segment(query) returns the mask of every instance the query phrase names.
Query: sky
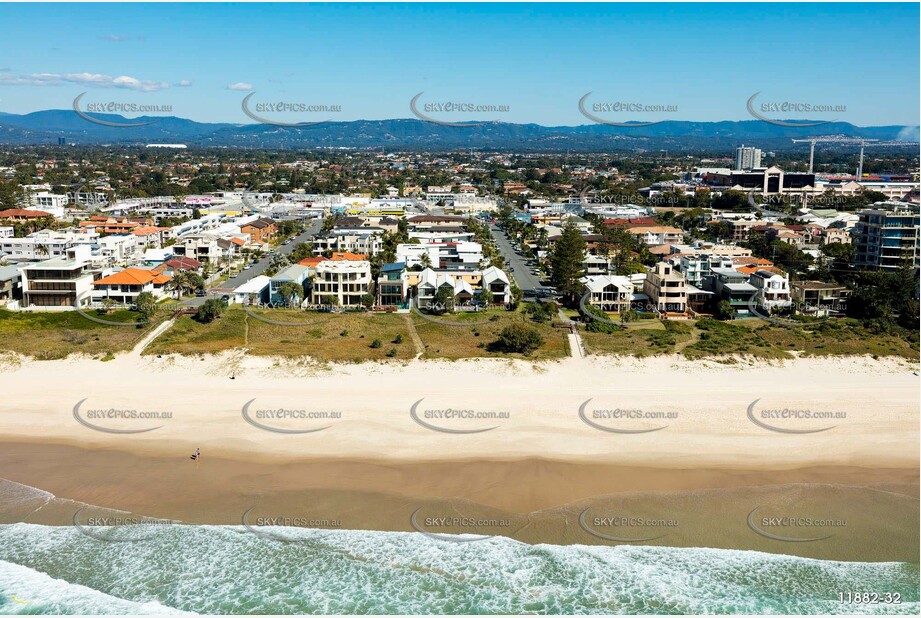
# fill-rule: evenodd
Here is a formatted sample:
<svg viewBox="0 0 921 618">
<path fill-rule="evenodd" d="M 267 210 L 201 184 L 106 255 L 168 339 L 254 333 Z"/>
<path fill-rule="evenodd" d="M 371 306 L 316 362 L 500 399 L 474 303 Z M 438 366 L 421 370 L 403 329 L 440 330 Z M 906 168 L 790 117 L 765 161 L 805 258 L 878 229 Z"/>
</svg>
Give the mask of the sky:
<svg viewBox="0 0 921 618">
<path fill-rule="evenodd" d="M 758 92 L 753 109 L 767 117 L 838 120 L 860 125 L 919 125 L 919 5 L 870 3 L 672 4 L 635 4 L 0 4 L 0 111 L 10 113 L 72 108 L 74 98 L 86 91 L 80 106 L 118 104 L 170 107 L 147 115 L 173 115 L 200 121 L 251 123 L 241 106 L 245 96 L 252 94 L 247 109 L 261 117 L 293 122 L 414 117 L 409 102 L 420 93 L 415 112 L 446 121 L 492 120 L 549 125 L 578 125 L 592 122 L 579 110 L 579 100 L 589 92 L 582 109 L 610 121 L 698 120 L 750 120 L 745 103 Z M 773 103 L 832 105 L 831 113 L 784 113 Z M 499 106 L 488 110 L 443 111 L 442 103 Z M 275 102 L 301 106 L 293 112 L 278 113 L 265 105 Z M 664 107 L 664 112 L 618 107 L 616 103 Z M 304 107 L 312 105 L 339 106 L 318 112 Z"/>
</svg>

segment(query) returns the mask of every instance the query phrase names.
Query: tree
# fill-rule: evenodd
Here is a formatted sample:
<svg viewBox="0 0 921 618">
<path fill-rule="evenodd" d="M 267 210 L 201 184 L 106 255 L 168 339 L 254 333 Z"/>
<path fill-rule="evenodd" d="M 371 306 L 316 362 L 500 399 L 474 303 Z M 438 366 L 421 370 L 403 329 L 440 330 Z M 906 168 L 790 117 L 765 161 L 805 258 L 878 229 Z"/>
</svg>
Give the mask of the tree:
<svg viewBox="0 0 921 618">
<path fill-rule="evenodd" d="M 735 316 L 735 311 L 730 302 L 726 300 L 721 300 L 717 306 L 715 314 L 715 317 L 719 319 L 726 320 L 733 319 Z"/>
<path fill-rule="evenodd" d="M 539 302 L 528 304 L 526 311 L 531 319 L 537 322 L 547 322 L 551 321 L 556 311 L 556 305 L 553 303 L 548 303 Z"/>
<path fill-rule="evenodd" d="M 224 301 L 217 299 L 209 299 L 202 305 L 201 305 L 193 316 L 195 320 L 201 323 L 210 323 L 222 315 L 226 309 L 226 305 Z"/>
<path fill-rule="evenodd" d="M 138 312 L 140 312 L 143 317 L 148 320 L 152 317 L 156 310 L 156 301 L 152 293 L 148 292 L 140 292 L 136 298 L 135 303 Z"/>
<path fill-rule="evenodd" d="M 437 315 L 440 315 L 448 311 L 453 311 L 455 298 L 454 297 L 453 289 L 449 285 L 444 285 L 438 288 L 433 298 L 430 310 Z"/>
<path fill-rule="evenodd" d="M 374 305 L 376 300 L 374 295 L 370 293 L 365 293 L 360 297 L 360 301 L 361 305 L 370 310 Z"/>
<path fill-rule="evenodd" d="M 557 241 L 550 258 L 551 272 L 551 280 L 557 290 L 567 298 L 570 303 L 574 303 L 581 289 L 581 284 L 579 280 L 583 275 L 583 262 L 585 254 L 585 242 L 580 233 L 573 223 L 569 220 L 563 227 L 562 233 Z"/>
<path fill-rule="evenodd" d="M 176 298 L 179 299 L 186 288 L 189 280 L 188 271 L 179 270 L 175 272 L 171 279 L 166 284 L 166 289 L 176 293 Z"/>
<path fill-rule="evenodd" d="M 312 244 L 308 243 L 298 243 L 294 248 L 290 254 L 290 259 L 292 263 L 297 263 L 306 258 L 313 257 L 313 251 Z"/>
<path fill-rule="evenodd" d="M 303 296 L 303 288 L 300 284 L 290 281 L 280 285 L 278 289 L 278 293 L 289 307 L 299 304 L 299 302 Z"/>
<path fill-rule="evenodd" d="M 543 337 L 537 329 L 526 324 L 520 323 L 515 323 L 504 327 L 500 332 L 496 344 L 498 348 L 506 352 L 528 355 L 542 345 L 544 341 Z"/>
</svg>

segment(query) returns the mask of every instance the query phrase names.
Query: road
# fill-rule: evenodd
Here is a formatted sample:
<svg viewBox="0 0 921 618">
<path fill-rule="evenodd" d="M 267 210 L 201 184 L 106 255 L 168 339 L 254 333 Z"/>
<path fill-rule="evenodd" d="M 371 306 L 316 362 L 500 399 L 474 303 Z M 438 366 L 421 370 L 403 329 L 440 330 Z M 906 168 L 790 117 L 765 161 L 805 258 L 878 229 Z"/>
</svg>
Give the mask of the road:
<svg viewBox="0 0 921 618">
<path fill-rule="evenodd" d="M 267 254 L 256 264 L 220 284 L 219 288 L 236 288 L 253 278 L 264 273 L 271 263 L 271 254 Z M 304 232 L 293 238 L 291 243 L 275 249 L 275 253 L 283 255 L 290 254 L 299 243 L 308 242 L 322 229 L 322 219 L 315 219 L 311 224 Z"/>
<path fill-rule="evenodd" d="M 531 273 L 524 257 L 516 253 L 505 233 L 496 224 L 491 224 L 489 228 L 495 240 L 498 249 L 505 259 L 508 267 L 517 284 L 522 290 L 524 296 L 536 296 L 538 290 L 544 287 L 540 284 L 539 277 Z"/>
</svg>

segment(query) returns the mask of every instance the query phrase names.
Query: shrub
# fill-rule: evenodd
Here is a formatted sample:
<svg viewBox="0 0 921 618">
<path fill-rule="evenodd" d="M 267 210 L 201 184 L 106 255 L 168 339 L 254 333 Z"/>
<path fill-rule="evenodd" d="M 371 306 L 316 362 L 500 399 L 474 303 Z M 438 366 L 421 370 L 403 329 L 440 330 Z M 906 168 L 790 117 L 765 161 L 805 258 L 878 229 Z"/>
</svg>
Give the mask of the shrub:
<svg viewBox="0 0 921 618">
<path fill-rule="evenodd" d="M 520 353 L 527 355 L 538 348 L 543 344 L 544 340 L 539 331 L 535 328 L 526 324 L 515 323 L 504 327 L 500 332 L 496 344 L 498 348 L 507 352 Z"/>
<path fill-rule="evenodd" d="M 382 341 L 379 339 L 374 339 L 370 345 L 371 348 L 376 349 L 381 348 L 382 346 Z"/>
<path fill-rule="evenodd" d="M 386 356 L 391 358 L 396 356 L 398 352 L 396 348 L 392 348 L 387 352 Z"/>
<path fill-rule="evenodd" d="M 394 344 L 399 344 L 403 342 L 404 340 L 402 334 L 398 334 L 394 340 L 393 341 Z"/>
<path fill-rule="evenodd" d="M 209 299 L 199 307 L 193 317 L 197 321 L 201 323 L 209 323 L 221 316 L 226 309 L 226 305 L 223 300 L 215 299 Z"/>
<path fill-rule="evenodd" d="M 584 309 L 581 310 L 586 331 L 601 333 L 613 333 L 624 329 L 621 326 L 611 323 L 611 318 L 601 309 L 592 305 L 586 304 Z"/>
</svg>

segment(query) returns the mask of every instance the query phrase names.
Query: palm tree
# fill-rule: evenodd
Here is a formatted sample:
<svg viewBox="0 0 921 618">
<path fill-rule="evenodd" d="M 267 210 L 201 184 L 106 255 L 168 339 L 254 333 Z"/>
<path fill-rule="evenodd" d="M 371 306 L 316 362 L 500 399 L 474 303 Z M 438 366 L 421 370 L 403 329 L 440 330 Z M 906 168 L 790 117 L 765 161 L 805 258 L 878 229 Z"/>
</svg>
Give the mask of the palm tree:
<svg viewBox="0 0 921 618">
<path fill-rule="evenodd" d="M 187 271 L 177 270 L 166 285 L 168 290 L 176 292 L 176 296 L 177 300 L 181 298 L 183 292 L 189 284 L 189 277 Z"/>
<path fill-rule="evenodd" d="M 40 255 L 47 257 L 50 253 L 46 244 L 40 244 L 35 246 L 35 254 Z"/>
</svg>

